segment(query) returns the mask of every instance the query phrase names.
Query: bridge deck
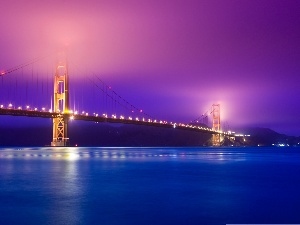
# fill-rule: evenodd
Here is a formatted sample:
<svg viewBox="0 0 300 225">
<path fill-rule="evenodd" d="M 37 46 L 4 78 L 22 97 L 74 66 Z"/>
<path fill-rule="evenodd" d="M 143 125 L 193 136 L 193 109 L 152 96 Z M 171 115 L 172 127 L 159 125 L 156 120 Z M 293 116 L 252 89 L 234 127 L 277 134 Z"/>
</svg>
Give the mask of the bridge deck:
<svg viewBox="0 0 300 225">
<path fill-rule="evenodd" d="M 48 118 L 66 117 L 72 120 L 77 120 L 97 122 L 119 123 L 126 124 L 142 125 L 149 126 L 169 128 L 173 128 L 183 130 L 213 134 L 222 134 L 230 136 L 230 134 L 223 132 L 216 132 L 211 129 L 203 127 L 186 124 L 180 123 L 168 123 L 164 121 L 148 120 L 141 119 L 143 120 L 129 118 L 127 119 L 123 117 L 118 119 L 116 116 L 112 117 L 107 117 L 107 115 L 103 116 L 83 114 L 67 113 L 67 114 L 51 112 L 46 111 L 30 110 L 19 109 L 9 108 L 0 108 L 0 115 L 19 116 L 31 117 Z"/>
</svg>

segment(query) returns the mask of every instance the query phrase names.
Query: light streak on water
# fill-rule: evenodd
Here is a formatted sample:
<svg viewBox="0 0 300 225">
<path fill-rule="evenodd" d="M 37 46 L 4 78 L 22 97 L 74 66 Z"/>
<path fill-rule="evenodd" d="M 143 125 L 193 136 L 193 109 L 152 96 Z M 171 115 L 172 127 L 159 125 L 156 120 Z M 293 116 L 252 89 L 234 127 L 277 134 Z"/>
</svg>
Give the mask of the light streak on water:
<svg viewBox="0 0 300 225">
<path fill-rule="evenodd" d="M 107 148 L 105 147 L 101 148 L 97 147 L 93 148 L 77 147 L 69 147 L 56 148 L 47 147 L 43 148 L 4 148 L 0 149 L 0 158 L 13 159 L 24 159 L 29 158 L 33 159 L 54 160 L 76 161 L 79 160 L 154 160 L 169 160 L 167 159 L 176 160 L 197 160 L 200 162 L 223 162 L 253 160 L 260 160 L 265 157 L 269 157 L 280 154 L 284 156 L 276 160 L 283 160 L 288 156 L 292 154 L 292 148 L 288 148 L 283 151 L 280 151 L 276 148 L 268 148 L 264 149 L 254 148 L 251 152 L 248 147 L 245 152 L 241 149 L 229 148 L 156 148 Z M 257 158 L 257 152 L 264 153 Z"/>
</svg>

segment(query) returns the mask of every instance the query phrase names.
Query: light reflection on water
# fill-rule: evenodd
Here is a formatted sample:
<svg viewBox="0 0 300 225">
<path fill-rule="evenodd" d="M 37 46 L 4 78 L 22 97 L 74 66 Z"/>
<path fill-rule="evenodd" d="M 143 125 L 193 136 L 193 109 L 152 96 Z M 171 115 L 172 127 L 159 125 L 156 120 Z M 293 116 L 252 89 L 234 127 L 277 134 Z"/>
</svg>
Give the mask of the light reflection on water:
<svg viewBox="0 0 300 225">
<path fill-rule="evenodd" d="M 156 160 L 197 160 L 214 162 L 212 161 L 234 161 L 255 160 L 259 160 L 276 156 L 278 160 L 284 160 L 292 152 L 297 152 L 297 148 L 286 149 L 282 152 L 275 148 L 268 148 L 264 149 L 254 148 L 253 149 L 249 148 L 98 148 L 88 148 L 68 147 L 56 148 L 46 147 L 44 148 L 4 148 L 0 149 L 0 158 L 11 159 L 21 158 L 28 159 L 40 159 L 63 160 L 72 161 L 88 159 L 91 160 Z M 282 154 L 282 158 L 278 158 L 278 154 Z"/>
<path fill-rule="evenodd" d="M 180 160 L 189 159 L 212 160 L 212 161 L 217 160 L 223 161 L 224 160 L 245 160 L 245 154 L 247 153 L 239 152 L 233 153 L 218 149 L 211 151 L 201 149 L 193 149 L 190 151 L 186 151 L 186 149 L 158 148 L 110 148 L 112 149 L 104 148 L 26 148 L 18 149 L 8 148 L 4 148 L 0 150 L 0 158 L 13 159 L 17 158 L 32 159 L 36 158 L 41 159 L 66 160 L 71 161 L 77 160 L 92 159 L 97 159 L 97 158 L 101 160 L 105 159 L 114 160 L 127 160 L 131 159 L 142 160 L 163 160 L 176 159 Z"/>
</svg>

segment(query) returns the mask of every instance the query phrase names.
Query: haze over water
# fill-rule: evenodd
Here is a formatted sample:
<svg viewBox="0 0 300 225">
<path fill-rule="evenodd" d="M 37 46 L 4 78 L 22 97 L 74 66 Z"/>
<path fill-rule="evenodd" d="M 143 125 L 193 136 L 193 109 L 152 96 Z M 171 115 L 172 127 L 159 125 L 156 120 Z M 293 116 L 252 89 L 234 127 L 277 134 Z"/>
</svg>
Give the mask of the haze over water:
<svg viewBox="0 0 300 225">
<path fill-rule="evenodd" d="M 32 0 L 20 1 L 12 0 L 1 1 L 0 74 L 10 69 L 34 59 L 54 53 L 63 46 L 68 46 L 68 57 L 70 80 L 70 101 L 82 110 L 94 113 L 96 100 L 87 95 L 93 87 L 88 84 L 87 77 L 96 75 L 111 87 L 114 91 L 144 112 L 158 119 L 185 123 L 196 118 L 209 110 L 212 104 L 221 104 L 222 122 L 228 122 L 232 130 L 248 127 L 267 127 L 279 133 L 296 136 L 300 135 L 300 121 L 297 116 L 300 109 L 299 99 L 300 67 L 300 2 L 296 0 L 247 0 L 243 1 L 229 0 L 188 0 L 168 0 L 152 1 L 130 0 L 83 0 L 69 1 L 54 0 L 48 1 Z M 57 59 L 55 54 L 46 60 L 5 75 L 0 83 L 0 104 L 7 105 L 11 103 L 18 106 L 47 107 L 53 94 L 51 81 L 54 75 L 54 65 Z M 32 92 L 26 93 L 27 81 L 32 79 L 32 74 L 38 78 L 39 84 L 44 83 L 43 93 L 36 94 L 36 78 L 28 88 Z M 78 99 L 85 93 L 82 104 Z M 19 91 L 13 99 L 14 90 Z M 3 120 L 4 125 L 12 124 Z M 102 107 L 99 113 L 105 113 Z M 24 87 L 22 94 L 19 87 Z M 49 87 L 46 95 L 47 86 L 46 80 Z M 35 101 L 37 95 L 40 99 Z M 24 84 L 20 84 L 23 78 Z"/>
<path fill-rule="evenodd" d="M 113 148 L 1 148 L 0 153 L 0 224 L 215 224 L 238 223 L 299 223 L 300 219 L 299 211 L 300 193 L 300 148 L 294 148 Z"/>
</svg>

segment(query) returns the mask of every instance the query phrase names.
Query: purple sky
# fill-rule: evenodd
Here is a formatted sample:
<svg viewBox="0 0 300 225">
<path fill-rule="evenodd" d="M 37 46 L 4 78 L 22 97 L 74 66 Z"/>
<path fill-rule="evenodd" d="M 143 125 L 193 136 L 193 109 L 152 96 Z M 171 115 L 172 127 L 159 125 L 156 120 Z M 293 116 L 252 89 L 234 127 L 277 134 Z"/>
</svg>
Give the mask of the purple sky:
<svg viewBox="0 0 300 225">
<path fill-rule="evenodd" d="M 70 77 L 77 80 L 85 78 L 82 72 L 99 74 L 103 80 L 122 96 L 148 113 L 162 119 L 181 121 L 185 122 L 194 119 L 209 109 L 213 103 L 221 103 L 222 121 L 227 121 L 231 128 L 254 126 L 268 127 L 278 132 L 300 136 L 300 106 L 299 102 L 300 86 L 300 1 L 296 0 L 218 0 L 196 1 L 178 0 L 144 0 L 92 1 L 76 0 L 70 1 L 56 0 L 46 1 L 34 0 L 20 1 L 1 1 L 0 69 L 6 69 L 24 62 L 29 59 L 55 51 L 58 47 L 67 43 L 69 47 Z"/>
</svg>

